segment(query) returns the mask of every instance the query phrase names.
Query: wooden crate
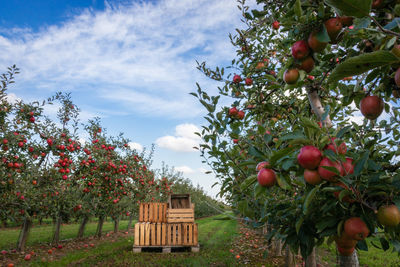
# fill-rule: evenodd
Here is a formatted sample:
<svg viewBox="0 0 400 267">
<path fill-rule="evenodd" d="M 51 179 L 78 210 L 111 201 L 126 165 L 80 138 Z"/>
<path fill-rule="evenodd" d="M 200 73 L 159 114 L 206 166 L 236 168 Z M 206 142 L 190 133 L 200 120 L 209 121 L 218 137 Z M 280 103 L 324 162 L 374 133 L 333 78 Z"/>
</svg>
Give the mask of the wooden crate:
<svg viewBox="0 0 400 267">
<path fill-rule="evenodd" d="M 192 208 L 176 209 L 167 208 L 166 221 L 169 223 L 193 223 L 194 221 L 194 204 L 192 204 Z"/>
<path fill-rule="evenodd" d="M 190 209 L 192 205 L 191 204 L 191 199 L 189 194 L 170 194 L 168 198 L 168 208 L 171 209 Z"/>
<path fill-rule="evenodd" d="M 194 246 L 198 246 L 198 225 L 194 223 L 176 223 L 172 224 L 168 223 L 158 223 L 140 222 L 135 224 L 135 234 L 134 247 L 161 247 L 166 246 L 171 247 Z"/>
<path fill-rule="evenodd" d="M 148 203 L 140 203 L 139 210 L 139 222 L 150 222 L 155 223 L 160 222 L 164 222 L 168 221 L 166 219 L 167 203 L 161 203 L 152 202 Z"/>
</svg>

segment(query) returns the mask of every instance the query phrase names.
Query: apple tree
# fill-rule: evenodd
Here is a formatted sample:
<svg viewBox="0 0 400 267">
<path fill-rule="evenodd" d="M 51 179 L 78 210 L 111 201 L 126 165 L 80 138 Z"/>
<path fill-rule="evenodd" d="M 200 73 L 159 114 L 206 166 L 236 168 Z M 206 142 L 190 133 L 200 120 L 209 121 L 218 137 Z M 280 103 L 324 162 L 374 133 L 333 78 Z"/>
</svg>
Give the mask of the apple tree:
<svg viewBox="0 0 400 267">
<path fill-rule="evenodd" d="M 198 64 L 198 69 L 210 78 L 221 83 L 216 96 L 211 96 L 199 85 L 193 94 L 207 110 L 207 123 L 199 134 L 204 142 L 199 148 L 206 163 L 212 167 L 221 184 L 220 195 L 228 197 L 237 212 L 257 222 L 265 222 L 272 227 L 267 238 L 279 238 L 294 251 L 300 249 L 304 259 L 312 255 L 315 248 L 325 242 L 335 242 L 341 266 L 358 266 L 357 250 L 368 250 L 368 245 L 400 251 L 400 198 L 399 127 L 400 47 L 398 43 L 400 6 L 399 1 L 369 0 L 325 0 L 257 1 L 258 6 L 252 11 L 243 0 L 238 5 L 243 15 L 243 29 L 237 29 L 235 35 L 230 35 L 231 42 L 237 48 L 235 57 L 229 66 L 211 68 L 204 62 Z M 315 261 L 307 260 L 305 264 L 312 267 Z"/>
</svg>

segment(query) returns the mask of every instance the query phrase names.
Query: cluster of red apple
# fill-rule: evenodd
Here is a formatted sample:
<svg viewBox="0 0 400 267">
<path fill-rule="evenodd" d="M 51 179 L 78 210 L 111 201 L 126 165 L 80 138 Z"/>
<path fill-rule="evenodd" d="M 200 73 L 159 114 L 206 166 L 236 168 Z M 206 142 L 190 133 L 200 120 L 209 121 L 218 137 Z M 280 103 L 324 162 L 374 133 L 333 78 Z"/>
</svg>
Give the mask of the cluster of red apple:
<svg viewBox="0 0 400 267">
<path fill-rule="evenodd" d="M 308 73 L 312 71 L 314 67 L 315 63 L 312 52 L 318 53 L 324 50 L 328 43 L 326 42 L 320 42 L 317 37 L 318 31 L 312 31 L 309 35 L 308 40 L 300 40 L 295 42 L 292 47 L 291 50 L 293 58 L 296 60 L 295 64 L 295 68 L 292 68 L 285 71 L 284 76 L 284 81 L 288 84 L 295 84 L 299 77 L 299 69 L 307 72 Z M 352 25 L 353 21 L 353 17 L 335 17 L 327 20 L 324 24 L 331 41 L 330 43 L 337 43 L 339 39 L 339 35 L 343 28 L 343 26 L 348 26 Z"/>
<path fill-rule="evenodd" d="M 353 252 L 358 241 L 364 240 L 368 236 L 370 231 L 365 223 L 361 218 L 357 217 L 351 217 L 345 221 L 342 233 L 339 237 L 335 237 L 335 243 L 336 241 L 338 251 L 341 255 L 348 256 L 352 255 Z"/>
<path fill-rule="evenodd" d="M 234 83 L 238 84 L 243 81 L 242 80 L 241 76 L 236 74 L 235 76 L 234 74 L 233 81 Z M 250 86 L 254 83 L 253 82 L 252 78 L 248 77 L 245 80 L 245 85 Z"/>
<path fill-rule="evenodd" d="M 300 152 L 297 158 L 299 165 L 305 169 L 304 174 L 304 178 L 307 183 L 314 185 L 321 183 L 323 179 L 332 182 L 336 182 L 337 173 L 343 176 L 354 173 L 353 159 L 347 157 L 345 162 L 333 161 L 326 157 L 322 157 L 322 153 L 318 148 L 314 146 L 309 145 L 301 148 Z M 347 148 L 345 143 L 341 143 L 338 147 L 335 142 L 334 143 L 335 138 L 331 138 L 331 143 L 327 145 L 324 149 L 326 150 L 330 150 L 337 154 L 338 153 L 343 155 L 347 152 Z M 336 173 L 323 167 L 334 167 L 338 172 Z"/>
<path fill-rule="evenodd" d="M 242 110 L 239 111 L 236 107 L 233 107 L 229 109 L 228 113 L 229 117 L 236 119 L 242 120 L 244 118 L 245 114 L 246 113 Z"/>
</svg>

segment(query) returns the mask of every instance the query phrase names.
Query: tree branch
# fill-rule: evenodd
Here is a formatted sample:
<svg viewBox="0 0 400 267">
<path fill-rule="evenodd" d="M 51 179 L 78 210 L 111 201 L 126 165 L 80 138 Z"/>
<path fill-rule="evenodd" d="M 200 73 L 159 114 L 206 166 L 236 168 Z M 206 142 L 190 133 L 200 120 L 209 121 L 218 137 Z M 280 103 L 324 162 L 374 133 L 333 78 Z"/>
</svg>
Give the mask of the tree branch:
<svg viewBox="0 0 400 267">
<path fill-rule="evenodd" d="M 321 100 L 318 94 L 318 91 L 314 89 L 311 89 L 308 93 L 308 98 L 312 109 L 317 116 L 321 119 L 323 114 L 324 114 L 325 110 L 322 105 L 321 102 Z M 325 126 L 329 128 L 332 127 L 332 123 L 329 114 L 328 115 L 323 122 Z"/>
</svg>

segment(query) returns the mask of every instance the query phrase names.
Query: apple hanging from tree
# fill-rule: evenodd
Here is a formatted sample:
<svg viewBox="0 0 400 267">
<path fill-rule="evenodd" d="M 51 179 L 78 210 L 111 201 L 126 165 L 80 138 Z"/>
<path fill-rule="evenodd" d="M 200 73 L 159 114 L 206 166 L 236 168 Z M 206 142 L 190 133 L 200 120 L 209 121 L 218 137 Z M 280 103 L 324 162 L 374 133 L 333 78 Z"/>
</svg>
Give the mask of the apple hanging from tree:
<svg viewBox="0 0 400 267">
<path fill-rule="evenodd" d="M 298 80 L 300 75 L 298 70 L 294 68 L 295 69 L 289 69 L 284 72 L 284 81 L 288 84 L 296 84 L 297 80 Z"/>
<path fill-rule="evenodd" d="M 291 49 L 292 53 L 292 55 L 295 59 L 299 59 L 299 60 L 303 59 L 308 56 L 310 52 L 307 42 L 305 40 L 301 40 L 294 43 Z"/>
<path fill-rule="evenodd" d="M 280 23 L 278 21 L 274 21 L 272 25 L 275 30 L 278 30 L 280 26 Z"/>
<path fill-rule="evenodd" d="M 276 175 L 274 171 L 271 169 L 263 168 L 258 172 L 257 179 L 259 184 L 263 187 L 272 187 L 276 182 Z"/>
<path fill-rule="evenodd" d="M 308 73 L 310 73 L 314 68 L 315 63 L 313 58 L 311 57 L 313 56 L 308 56 L 310 57 L 307 57 L 303 60 L 301 62 L 299 66 L 299 69 L 306 71 Z"/>
<path fill-rule="evenodd" d="M 331 167 L 336 168 L 337 171 L 342 177 L 344 173 L 344 170 L 341 165 L 340 162 L 334 162 L 329 159 L 329 158 L 326 157 L 321 160 L 321 161 L 318 168 L 318 172 L 322 179 L 333 182 L 334 181 L 335 181 L 338 174 L 323 167 Z"/>
<path fill-rule="evenodd" d="M 365 117 L 371 120 L 375 120 L 377 118 L 382 114 L 384 107 L 384 103 L 382 99 L 377 96 L 366 96 L 361 100 L 360 104 L 360 108 L 361 112 L 364 116 Z"/>
<path fill-rule="evenodd" d="M 340 18 L 336 17 L 335 18 L 331 18 L 326 21 L 325 22 L 324 24 L 328 34 L 331 40 L 331 43 L 335 43 L 337 42 L 337 38 L 343 27 L 341 22 Z"/>
<path fill-rule="evenodd" d="M 243 79 L 239 76 L 241 75 L 234 75 L 233 80 L 234 83 L 240 83 L 242 80 Z"/>
<path fill-rule="evenodd" d="M 367 226 L 363 220 L 361 218 L 357 217 L 350 217 L 352 218 L 347 219 L 344 224 L 344 232 L 351 238 L 359 241 L 365 239 L 369 234 L 369 230 Z"/>
<path fill-rule="evenodd" d="M 314 31 L 312 32 L 311 32 L 308 38 L 307 42 L 309 46 L 313 51 L 318 53 L 323 51 L 327 45 L 329 43 L 325 42 L 320 42 L 317 38 L 317 33 L 318 32 Z"/>
<path fill-rule="evenodd" d="M 322 157 L 322 153 L 321 152 L 317 147 L 309 145 L 310 146 L 305 146 L 301 148 L 300 152 L 297 157 L 298 162 L 303 168 L 312 170 L 318 167 L 320 163 Z"/>
<path fill-rule="evenodd" d="M 322 180 L 317 170 L 313 170 L 305 169 L 304 172 L 304 178 L 307 183 L 314 185 L 320 184 L 322 181 Z"/>
<path fill-rule="evenodd" d="M 395 227 L 400 224 L 400 212 L 396 205 L 386 205 L 380 207 L 377 214 L 377 218 L 380 224 L 384 225 L 385 226 Z"/>
</svg>

